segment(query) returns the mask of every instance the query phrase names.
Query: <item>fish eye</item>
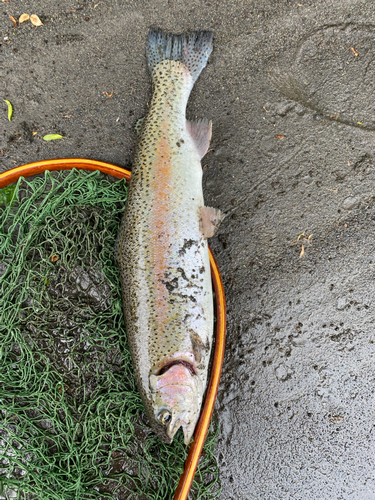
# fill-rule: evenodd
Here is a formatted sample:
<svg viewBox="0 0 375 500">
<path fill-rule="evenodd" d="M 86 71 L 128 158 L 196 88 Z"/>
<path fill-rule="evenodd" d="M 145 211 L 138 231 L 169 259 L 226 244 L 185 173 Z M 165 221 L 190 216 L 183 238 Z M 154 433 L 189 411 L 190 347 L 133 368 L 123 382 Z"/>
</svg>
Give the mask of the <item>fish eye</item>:
<svg viewBox="0 0 375 500">
<path fill-rule="evenodd" d="M 163 425 L 166 426 L 171 421 L 172 417 L 172 416 L 170 412 L 171 411 L 165 410 L 161 412 L 158 418 L 159 422 Z"/>
</svg>

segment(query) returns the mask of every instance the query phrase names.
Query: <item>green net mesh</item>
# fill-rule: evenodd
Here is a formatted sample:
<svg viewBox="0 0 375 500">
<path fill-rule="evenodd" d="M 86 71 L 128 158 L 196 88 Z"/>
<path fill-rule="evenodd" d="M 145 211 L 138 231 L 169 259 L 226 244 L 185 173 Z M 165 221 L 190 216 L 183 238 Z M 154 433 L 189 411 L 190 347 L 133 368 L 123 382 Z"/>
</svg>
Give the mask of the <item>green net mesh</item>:
<svg viewBox="0 0 375 500">
<path fill-rule="evenodd" d="M 148 428 L 144 419 L 142 403 L 134 382 L 123 317 L 119 277 L 114 257 L 114 248 L 120 221 L 126 201 L 126 184 L 124 180 L 115 181 L 100 172 L 71 171 L 52 174 L 48 172 L 29 181 L 21 178 L 18 183 L 0 191 L 0 337 L 0 498 L 14 498 L 46 500 L 95 499 L 169 499 L 173 497 L 187 454 L 181 431 L 171 445 L 163 444 Z M 213 499 L 220 493 L 220 482 L 214 452 L 216 430 L 211 427 L 190 495 L 193 499 Z"/>
</svg>

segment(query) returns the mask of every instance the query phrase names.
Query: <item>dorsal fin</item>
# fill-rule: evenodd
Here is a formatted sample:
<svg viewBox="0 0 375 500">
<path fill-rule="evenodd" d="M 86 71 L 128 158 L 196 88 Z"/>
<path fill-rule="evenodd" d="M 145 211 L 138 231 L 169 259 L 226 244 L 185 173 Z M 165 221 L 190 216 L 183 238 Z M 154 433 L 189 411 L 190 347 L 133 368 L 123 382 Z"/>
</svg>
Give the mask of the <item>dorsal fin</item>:
<svg viewBox="0 0 375 500">
<path fill-rule="evenodd" d="M 201 119 L 196 121 L 187 121 L 187 129 L 191 136 L 194 142 L 201 159 L 207 152 L 209 147 L 212 133 L 212 122 L 205 119 Z"/>
</svg>

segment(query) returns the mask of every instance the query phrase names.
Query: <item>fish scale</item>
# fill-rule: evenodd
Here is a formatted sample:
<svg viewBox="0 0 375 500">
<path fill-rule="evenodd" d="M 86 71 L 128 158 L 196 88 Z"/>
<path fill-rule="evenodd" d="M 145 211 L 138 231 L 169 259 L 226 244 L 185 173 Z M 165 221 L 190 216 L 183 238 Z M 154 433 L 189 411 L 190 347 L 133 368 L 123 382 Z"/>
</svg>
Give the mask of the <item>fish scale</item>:
<svg viewBox="0 0 375 500">
<path fill-rule="evenodd" d="M 206 32 L 183 35 L 169 35 L 159 31 L 151 31 L 148 40 L 148 55 L 153 84 L 152 98 L 149 111 L 142 125 L 134 158 L 127 204 L 118 244 L 118 256 L 127 329 L 136 380 L 151 426 L 163 441 L 171 442 L 178 428 L 182 425 L 187 445 L 190 441 L 198 418 L 206 383 L 213 333 L 213 302 L 207 239 L 207 231 L 211 234 L 217 227 L 221 217 L 218 211 L 205 207 L 203 198 L 201 158 L 207 150 L 211 133 L 211 125 L 205 120 L 188 125 L 185 115 L 188 98 L 195 80 L 205 65 L 212 48 L 212 35 Z"/>
</svg>

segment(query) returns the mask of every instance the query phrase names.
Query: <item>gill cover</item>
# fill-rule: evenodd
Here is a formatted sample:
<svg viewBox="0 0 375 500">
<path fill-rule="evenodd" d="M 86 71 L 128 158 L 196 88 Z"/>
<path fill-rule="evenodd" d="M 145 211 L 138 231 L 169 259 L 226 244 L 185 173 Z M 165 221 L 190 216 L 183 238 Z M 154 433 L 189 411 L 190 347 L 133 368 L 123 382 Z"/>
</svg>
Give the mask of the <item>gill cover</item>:
<svg viewBox="0 0 375 500">
<path fill-rule="evenodd" d="M 198 375 L 192 374 L 190 370 L 182 364 L 175 364 L 161 375 L 150 375 L 150 386 L 157 433 L 163 441 L 171 443 L 178 429 L 182 427 L 184 435 L 184 441 L 187 446 L 192 438 L 199 415 L 203 393 L 202 383 Z"/>
</svg>

